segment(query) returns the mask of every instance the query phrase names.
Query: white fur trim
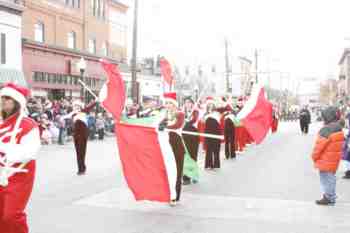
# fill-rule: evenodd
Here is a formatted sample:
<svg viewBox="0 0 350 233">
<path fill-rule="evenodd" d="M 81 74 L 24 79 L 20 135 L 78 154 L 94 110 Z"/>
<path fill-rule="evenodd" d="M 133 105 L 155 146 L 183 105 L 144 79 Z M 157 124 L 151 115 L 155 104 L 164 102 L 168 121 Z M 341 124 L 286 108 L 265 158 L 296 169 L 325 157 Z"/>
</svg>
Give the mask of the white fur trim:
<svg viewBox="0 0 350 233">
<path fill-rule="evenodd" d="M 207 115 L 205 120 L 207 120 L 209 118 L 216 120 L 220 125 L 221 121 L 221 114 L 218 112 L 213 112 Z"/>
<path fill-rule="evenodd" d="M 213 104 L 215 105 L 215 100 L 207 100 L 206 103 L 206 105 Z"/>
<path fill-rule="evenodd" d="M 21 93 L 16 90 L 12 88 L 6 87 L 5 87 L 1 89 L 0 94 L 1 98 L 2 96 L 6 96 L 10 97 L 15 100 L 19 103 L 22 109 L 24 109 L 26 106 L 26 98 Z"/>
<path fill-rule="evenodd" d="M 175 100 L 171 98 L 164 98 L 164 101 L 167 101 L 172 103 L 176 106 L 178 106 L 178 102 Z"/>
</svg>

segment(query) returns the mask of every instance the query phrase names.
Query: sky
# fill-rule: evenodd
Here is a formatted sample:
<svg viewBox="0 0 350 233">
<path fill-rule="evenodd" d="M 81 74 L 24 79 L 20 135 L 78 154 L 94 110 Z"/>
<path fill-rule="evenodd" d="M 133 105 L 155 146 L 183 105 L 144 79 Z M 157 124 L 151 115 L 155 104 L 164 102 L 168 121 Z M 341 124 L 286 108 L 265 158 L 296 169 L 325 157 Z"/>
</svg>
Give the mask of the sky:
<svg viewBox="0 0 350 233">
<path fill-rule="evenodd" d="M 216 0 L 139 0 L 138 57 L 145 57 L 154 56 L 160 54 L 166 57 L 173 63 L 183 69 L 187 64 L 194 70 L 199 65 L 209 70 L 214 63 L 217 67 L 218 72 L 224 72 L 224 41 L 226 37 L 229 41 L 229 53 L 234 72 L 239 72 L 237 57 L 244 56 L 250 59 L 254 60 L 254 50 L 257 49 L 259 56 L 259 71 L 267 71 L 271 70 L 285 72 L 284 76 L 290 77 L 290 83 L 295 83 L 299 80 L 314 78 L 318 80 L 323 80 L 330 77 L 337 78 L 338 74 L 338 63 L 345 47 L 350 47 L 350 1 L 337 0 Z M 133 0 L 123 0 L 130 5 L 129 16 L 129 28 L 131 33 L 132 26 Z M 271 74 L 272 85 L 276 87 L 281 86 L 280 74 Z M 129 54 L 131 54 L 131 44 L 132 34 L 128 34 Z M 285 86 L 288 78 L 281 82 Z"/>
</svg>

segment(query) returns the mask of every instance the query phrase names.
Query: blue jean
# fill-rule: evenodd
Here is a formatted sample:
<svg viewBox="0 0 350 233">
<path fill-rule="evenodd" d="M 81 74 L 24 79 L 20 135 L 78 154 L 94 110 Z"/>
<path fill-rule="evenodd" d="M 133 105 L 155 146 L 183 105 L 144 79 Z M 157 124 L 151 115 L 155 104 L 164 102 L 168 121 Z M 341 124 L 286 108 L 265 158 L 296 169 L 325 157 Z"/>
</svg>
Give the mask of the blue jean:
<svg viewBox="0 0 350 233">
<path fill-rule="evenodd" d="M 329 172 L 324 172 L 320 171 L 320 177 L 321 191 L 322 191 L 324 196 L 330 201 L 335 203 L 336 199 L 336 178 L 335 173 Z"/>
<path fill-rule="evenodd" d="M 59 132 L 58 143 L 62 145 L 63 145 L 65 140 L 64 141 L 65 135 L 65 128 L 59 128 Z"/>
</svg>

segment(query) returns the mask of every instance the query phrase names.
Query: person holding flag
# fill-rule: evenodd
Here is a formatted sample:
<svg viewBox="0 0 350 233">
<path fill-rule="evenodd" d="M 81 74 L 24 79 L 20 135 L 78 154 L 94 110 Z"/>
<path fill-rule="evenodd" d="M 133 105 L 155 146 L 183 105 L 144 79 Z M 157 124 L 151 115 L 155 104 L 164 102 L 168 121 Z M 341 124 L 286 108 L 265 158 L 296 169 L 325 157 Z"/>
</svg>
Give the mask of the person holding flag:
<svg viewBox="0 0 350 233">
<path fill-rule="evenodd" d="M 227 102 L 226 109 L 226 110 L 223 115 L 224 121 L 224 127 L 225 147 L 225 158 L 228 159 L 234 159 L 236 158 L 236 154 L 235 137 L 236 137 L 235 132 L 235 124 L 237 124 L 237 120 L 232 106 Z"/>
<path fill-rule="evenodd" d="M 221 135 L 221 115 L 216 109 L 215 102 L 213 98 L 212 97 L 208 97 L 206 102 L 207 106 L 207 112 L 205 116 L 204 115 L 205 125 L 205 134 Z M 210 138 L 206 137 L 205 140 L 206 157 L 205 158 L 205 169 L 209 169 L 213 170 L 219 168 L 220 168 L 220 149 L 221 143 L 220 139 Z"/>
<path fill-rule="evenodd" d="M 184 108 L 185 118 L 186 120 L 183 129 L 185 131 L 191 132 L 198 133 L 198 128 L 197 128 L 199 117 L 199 110 L 195 107 L 194 102 L 191 98 L 187 98 L 185 101 Z M 187 150 L 191 158 L 194 162 L 197 162 L 199 145 L 199 136 L 184 134 L 183 133 L 182 137 Z M 183 185 L 187 185 L 191 184 L 191 178 L 185 175 L 184 173 L 183 180 Z M 198 181 L 192 178 L 192 180 L 195 184 Z"/>
<path fill-rule="evenodd" d="M 0 124 L 0 232 L 9 233 L 28 233 L 27 217 L 24 211 L 30 198 L 33 187 L 36 167 L 35 156 L 40 148 L 41 144 L 38 126 L 35 121 L 26 116 L 25 111 L 27 99 L 30 93 L 28 89 L 8 82 L 0 91 L 1 103 L 1 115 L 2 121 Z"/>
<path fill-rule="evenodd" d="M 178 104 L 175 92 L 164 93 L 164 98 L 166 111 L 166 115 L 164 119 L 160 122 L 159 126 L 159 130 L 162 131 L 165 129 L 176 130 L 182 129 L 183 125 L 184 125 L 185 115 L 183 112 L 178 110 Z M 175 158 L 177 171 L 176 186 L 176 199 L 171 200 L 170 203 L 171 206 L 175 206 L 180 199 L 181 193 L 183 172 L 185 149 L 181 135 L 175 132 L 169 132 L 169 142 L 173 152 Z"/>
<path fill-rule="evenodd" d="M 86 157 L 86 153 L 87 143 L 89 136 L 88 120 L 87 115 L 96 105 L 96 101 L 92 102 L 85 107 L 81 101 L 77 100 L 73 102 L 73 111 L 64 117 L 65 119 L 69 118 L 73 118 L 73 134 L 74 144 L 76 152 L 78 170 L 77 175 L 80 176 L 86 174 L 86 162 L 85 164 Z"/>
</svg>

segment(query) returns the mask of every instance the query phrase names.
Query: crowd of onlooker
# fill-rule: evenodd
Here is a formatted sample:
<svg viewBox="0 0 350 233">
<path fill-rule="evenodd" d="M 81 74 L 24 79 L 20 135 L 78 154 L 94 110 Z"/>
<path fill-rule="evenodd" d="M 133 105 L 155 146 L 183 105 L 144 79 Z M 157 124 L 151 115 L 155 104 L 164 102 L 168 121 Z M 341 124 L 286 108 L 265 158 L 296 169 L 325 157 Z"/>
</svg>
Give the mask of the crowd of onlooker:
<svg viewBox="0 0 350 233">
<path fill-rule="evenodd" d="M 48 98 L 40 98 L 33 98 L 29 99 L 27 106 L 29 116 L 39 124 L 39 128 L 42 144 L 47 144 L 57 143 L 62 145 L 71 139 L 73 118 L 66 116 L 73 111 L 73 99 L 63 98 L 59 100 L 50 101 Z M 105 135 L 110 135 L 114 130 L 114 124 L 112 116 L 104 111 L 101 107 L 95 107 L 92 112 L 88 113 L 87 118 L 88 127 L 90 132 L 89 140 L 94 140 L 96 139 L 103 140 Z"/>
</svg>

